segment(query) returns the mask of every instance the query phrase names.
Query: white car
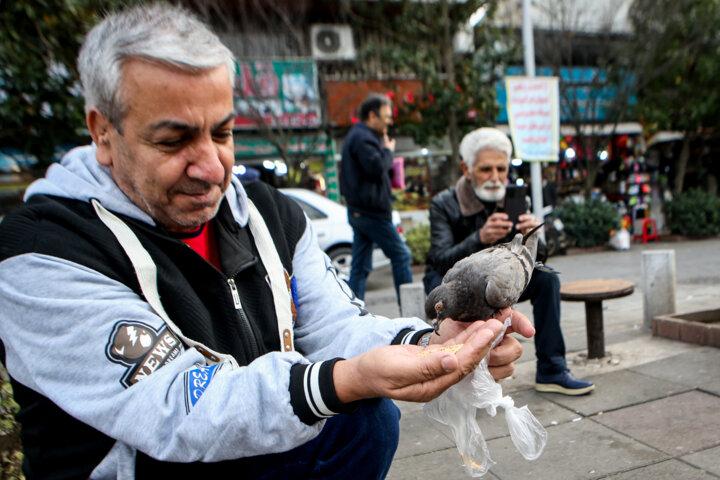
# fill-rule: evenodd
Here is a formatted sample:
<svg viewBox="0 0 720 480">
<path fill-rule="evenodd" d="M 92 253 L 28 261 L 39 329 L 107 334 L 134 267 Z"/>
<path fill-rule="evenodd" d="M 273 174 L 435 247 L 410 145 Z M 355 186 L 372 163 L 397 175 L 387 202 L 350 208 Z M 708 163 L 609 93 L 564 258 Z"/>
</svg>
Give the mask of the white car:
<svg viewBox="0 0 720 480">
<path fill-rule="evenodd" d="M 320 248 L 326 253 L 337 270 L 339 277 L 346 281 L 349 279 L 351 266 L 353 235 L 353 231 L 347 220 L 347 211 L 346 207 L 335 201 L 307 189 L 293 188 L 284 188 L 279 190 L 297 202 L 311 221 L 317 237 Z M 372 266 L 374 270 L 390 265 L 390 260 L 383 254 L 382 250 L 376 247 L 373 253 L 373 259 Z M 398 212 L 393 211 L 393 222 L 395 226 L 400 226 L 400 218 Z"/>
</svg>

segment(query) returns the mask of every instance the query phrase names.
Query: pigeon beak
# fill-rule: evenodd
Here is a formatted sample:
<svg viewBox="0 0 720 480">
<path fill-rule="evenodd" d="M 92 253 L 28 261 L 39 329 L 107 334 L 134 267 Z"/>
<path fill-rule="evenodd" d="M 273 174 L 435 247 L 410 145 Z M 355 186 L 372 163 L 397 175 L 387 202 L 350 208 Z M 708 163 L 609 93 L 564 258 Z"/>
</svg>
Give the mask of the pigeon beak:
<svg viewBox="0 0 720 480">
<path fill-rule="evenodd" d="M 525 245 L 527 241 L 533 233 L 535 233 L 538 229 L 544 225 L 544 222 L 538 225 L 524 235 L 522 239 L 522 244 Z"/>
</svg>

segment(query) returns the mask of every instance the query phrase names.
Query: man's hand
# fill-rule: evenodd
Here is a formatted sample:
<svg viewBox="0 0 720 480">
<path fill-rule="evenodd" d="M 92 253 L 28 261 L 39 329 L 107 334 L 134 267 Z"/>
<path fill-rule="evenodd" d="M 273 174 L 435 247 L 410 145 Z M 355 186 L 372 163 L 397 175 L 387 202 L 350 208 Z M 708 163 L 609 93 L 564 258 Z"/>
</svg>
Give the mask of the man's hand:
<svg viewBox="0 0 720 480">
<path fill-rule="evenodd" d="M 506 378 L 514 373 L 514 361 L 518 359 L 522 353 L 522 347 L 519 340 L 507 334 L 515 332 L 527 338 L 531 338 L 535 334 L 535 330 L 530 320 L 523 314 L 508 307 L 499 312 L 495 317 L 502 322 L 512 313 L 512 323 L 508 328 L 503 339 L 495 348 L 491 350 L 488 362 L 489 371 L 495 380 Z M 472 324 L 485 322 L 481 320 L 472 323 L 455 321 L 451 319 L 444 319 L 438 329 L 438 334 L 433 334 L 430 339 L 429 345 L 450 344 L 447 339 L 452 338 Z"/>
<path fill-rule="evenodd" d="M 334 367 L 333 376 L 338 398 L 343 402 L 349 402 L 361 399 L 379 397 L 418 402 L 426 402 L 435 398 L 475 369 L 488 352 L 494 340 L 502 330 L 502 323 L 493 319 L 472 323 L 452 338 L 446 336 L 448 345 L 464 344 L 462 348 L 455 354 L 445 351 L 438 351 L 422 356 L 418 356 L 424 349 L 414 345 L 399 345 L 379 347 L 371 350 L 357 357 L 337 362 Z"/>
<path fill-rule="evenodd" d="M 392 152 L 396 151 L 395 150 L 396 139 L 391 139 L 388 135 L 387 130 L 386 130 L 383 135 L 382 145 L 383 147 L 388 149 Z"/>
<path fill-rule="evenodd" d="M 488 245 L 495 243 L 498 240 L 506 236 L 511 231 L 513 224 L 506 213 L 496 212 L 491 215 L 479 231 L 479 236 L 482 243 Z"/>
<path fill-rule="evenodd" d="M 516 226 L 519 231 L 524 235 L 533 228 L 540 224 L 539 220 L 535 216 L 531 214 L 523 214 L 518 217 L 518 222 Z"/>
</svg>

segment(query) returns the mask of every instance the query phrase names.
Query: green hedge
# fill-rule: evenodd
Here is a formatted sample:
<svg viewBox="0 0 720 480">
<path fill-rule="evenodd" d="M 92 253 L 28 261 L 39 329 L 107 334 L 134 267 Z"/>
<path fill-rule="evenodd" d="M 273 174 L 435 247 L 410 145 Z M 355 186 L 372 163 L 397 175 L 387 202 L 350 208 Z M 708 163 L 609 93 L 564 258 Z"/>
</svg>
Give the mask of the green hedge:
<svg viewBox="0 0 720 480">
<path fill-rule="evenodd" d="M 571 201 L 566 201 L 557 207 L 556 214 L 563 222 L 569 245 L 581 248 L 586 248 L 604 245 L 609 241 L 611 231 L 619 229 L 621 224 L 621 217 L 615 208 L 611 205 L 598 199 L 592 199 L 582 203 L 575 203 Z"/>
<path fill-rule="evenodd" d="M 405 238 L 412 255 L 412 263 L 415 265 L 421 265 L 425 264 L 428 251 L 430 247 L 430 228 L 429 224 L 422 224 L 412 228 L 405 233 Z"/>
<path fill-rule="evenodd" d="M 692 189 L 678 195 L 672 200 L 665 203 L 664 208 L 669 228 L 673 234 L 695 236 L 710 235 L 720 233 L 720 198 L 713 194 L 697 189 Z"/>
</svg>

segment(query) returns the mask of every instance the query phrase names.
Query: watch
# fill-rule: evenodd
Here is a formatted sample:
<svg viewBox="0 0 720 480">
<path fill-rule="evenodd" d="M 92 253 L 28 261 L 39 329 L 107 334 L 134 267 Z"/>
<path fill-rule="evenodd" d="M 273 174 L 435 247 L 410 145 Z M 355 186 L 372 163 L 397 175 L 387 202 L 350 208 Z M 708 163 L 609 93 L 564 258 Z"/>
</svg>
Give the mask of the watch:
<svg viewBox="0 0 720 480">
<path fill-rule="evenodd" d="M 421 336 L 417 344 L 419 346 L 423 347 L 427 347 L 429 344 L 429 342 L 433 332 L 431 331 L 430 331 Z"/>
</svg>

